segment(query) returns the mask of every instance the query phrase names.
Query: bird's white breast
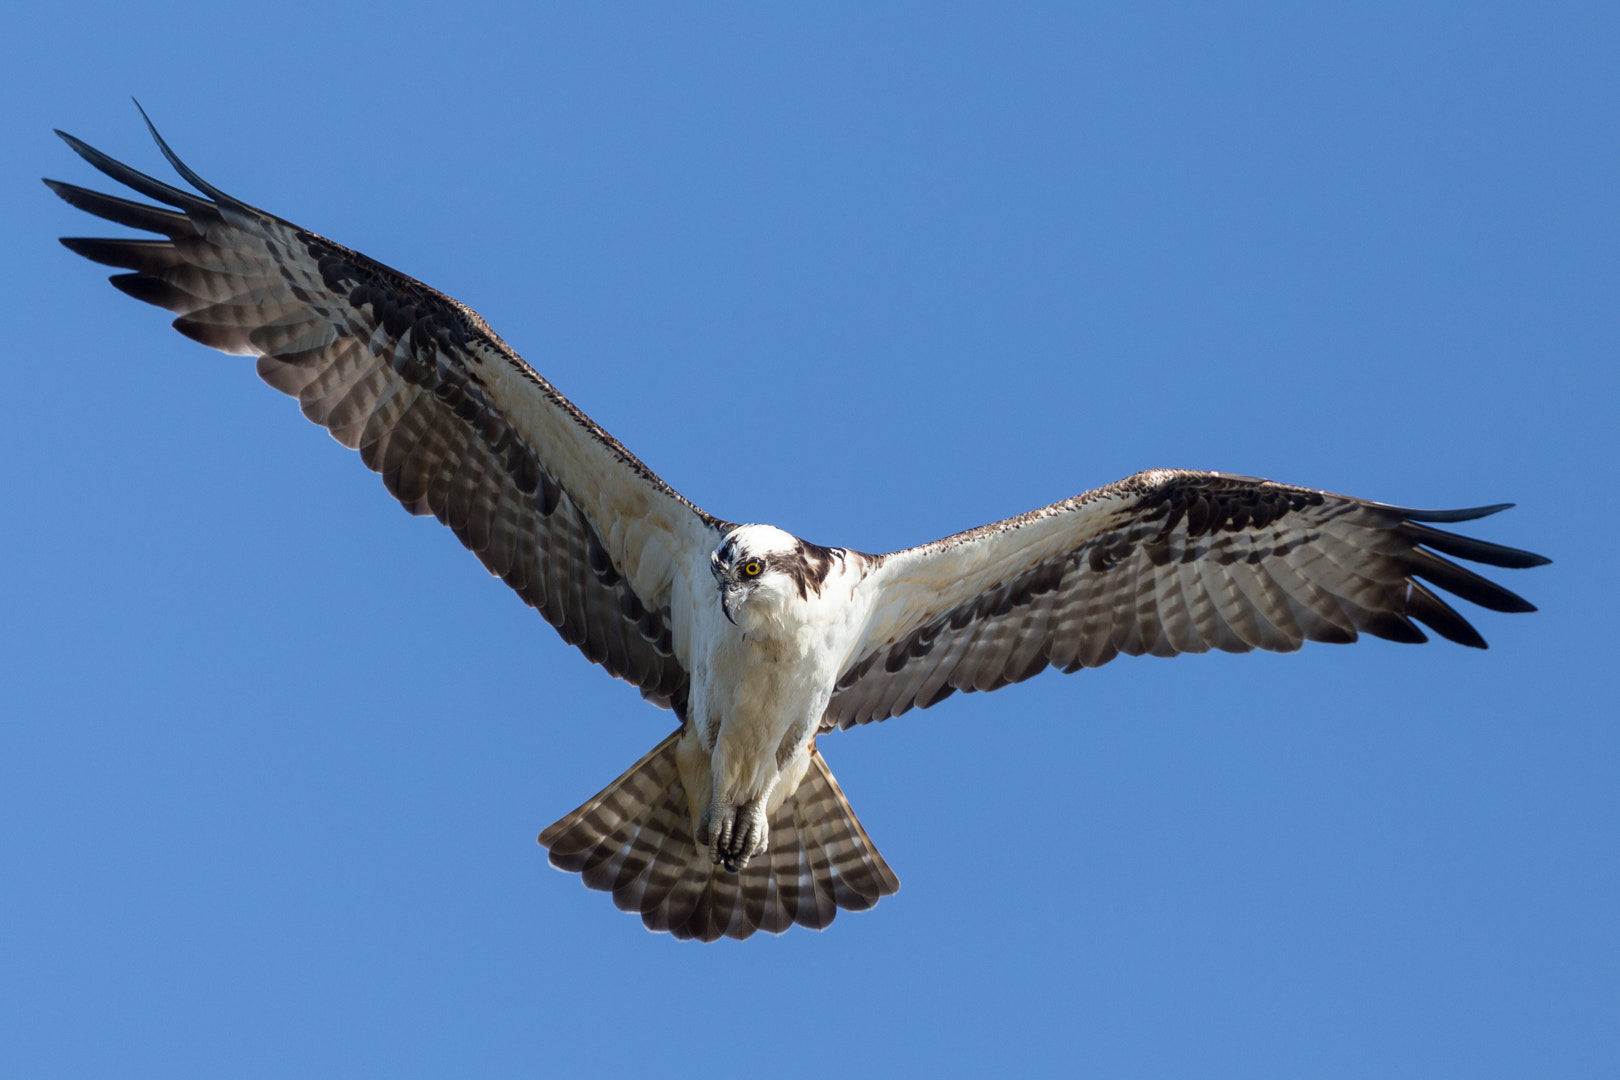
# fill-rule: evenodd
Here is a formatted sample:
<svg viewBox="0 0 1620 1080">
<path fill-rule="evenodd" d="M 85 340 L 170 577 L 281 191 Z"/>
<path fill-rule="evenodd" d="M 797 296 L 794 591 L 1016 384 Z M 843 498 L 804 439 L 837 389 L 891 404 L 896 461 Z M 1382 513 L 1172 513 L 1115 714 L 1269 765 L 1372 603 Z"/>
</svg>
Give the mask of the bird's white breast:
<svg viewBox="0 0 1620 1080">
<path fill-rule="evenodd" d="M 696 816 L 716 788 L 741 803 L 769 790 L 771 811 L 794 792 L 809 762 L 807 747 L 831 695 L 834 683 L 848 662 L 868 613 L 868 599 L 858 587 L 860 572 L 845 566 L 833 569 L 819 591 L 802 598 L 790 582 L 777 582 L 771 591 L 760 590 L 737 615 L 735 626 L 721 613 L 718 591 L 694 582 L 690 608 L 692 675 L 688 733 L 706 750 L 711 777 L 685 777 Z M 692 746 L 685 755 L 696 767 L 699 746 Z"/>
</svg>

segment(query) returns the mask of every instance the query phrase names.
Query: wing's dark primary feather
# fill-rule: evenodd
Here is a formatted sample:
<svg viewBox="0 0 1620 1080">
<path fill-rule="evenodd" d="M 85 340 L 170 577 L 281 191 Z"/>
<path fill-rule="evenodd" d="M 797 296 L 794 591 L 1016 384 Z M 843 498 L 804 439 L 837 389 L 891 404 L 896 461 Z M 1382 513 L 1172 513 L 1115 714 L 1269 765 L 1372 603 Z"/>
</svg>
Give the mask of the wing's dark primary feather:
<svg viewBox="0 0 1620 1080">
<path fill-rule="evenodd" d="M 217 350 L 256 356 L 261 377 L 297 399 L 305 415 L 354 450 L 411 512 L 438 516 L 480 560 L 590 658 L 664 707 L 683 707 L 688 675 L 672 644 L 669 622 L 670 568 L 711 548 L 720 523 L 682 498 L 534 372 L 471 309 L 395 270 L 226 195 L 185 166 L 153 129 L 152 133 L 170 163 L 202 196 L 160 182 L 59 131 L 67 144 L 99 171 L 165 206 L 154 206 L 56 181 L 44 182 L 65 201 L 92 214 L 166 239 L 63 238 L 65 247 L 91 260 L 128 271 L 109 280 L 123 292 L 176 313 L 175 329 Z"/>
<path fill-rule="evenodd" d="M 879 598 L 867 640 L 838 682 L 822 727 L 849 727 L 930 706 L 958 691 L 990 690 L 1028 678 L 1052 665 L 1068 672 L 1105 663 L 1118 655 L 1297 650 L 1306 640 L 1349 643 L 1363 633 L 1411 644 L 1428 640 L 1417 622 L 1458 643 L 1484 649 L 1485 640 L 1425 583 L 1497 612 L 1534 611 L 1521 597 L 1441 556 L 1446 555 L 1505 568 L 1527 568 L 1549 562 L 1540 555 L 1437 530 L 1424 523 L 1465 522 L 1507 509 L 1507 504 L 1453 511 L 1413 510 L 1239 476 L 1155 469 L 1026 515 L 887 557 L 874 576 Z"/>
</svg>

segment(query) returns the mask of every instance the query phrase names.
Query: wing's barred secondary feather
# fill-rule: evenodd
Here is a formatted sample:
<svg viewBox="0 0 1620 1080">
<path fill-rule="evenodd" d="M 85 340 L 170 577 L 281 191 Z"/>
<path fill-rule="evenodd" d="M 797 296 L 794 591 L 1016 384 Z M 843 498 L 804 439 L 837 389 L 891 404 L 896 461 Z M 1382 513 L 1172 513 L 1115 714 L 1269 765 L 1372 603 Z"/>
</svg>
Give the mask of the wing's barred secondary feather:
<svg viewBox="0 0 1620 1080">
<path fill-rule="evenodd" d="M 1305 641 L 1348 642 L 1365 633 L 1407 643 L 1427 640 L 1423 628 L 1480 649 L 1486 643 L 1441 592 L 1502 612 L 1534 610 L 1526 601 L 1452 560 L 1516 569 L 1545 563 L 1541 556 L 1437 529 L 1506 508 L 1423 512 L 1239 476 L 1155 469 L 1021 516 L 883 557 L 819 546 L 765 525 L 732 526 L 689 504 L 532 370 L 468 307 L 384 265 L 226 195 L 185 166 L 152 130 L 165 156 L 196 193 L 172 187 L 63 135 L 89 164 L 160 206 L 46 180 L 72 206 L 162 239 L 64 238 L 69 250 L 122 271 L 110 279 L 124 293 L 174 312 L 176 329 L 207 346 L 256 358 L 258 374 L 362 460 L 411 513 L 433 516 L 587 657 L 681 717 L 681 727 L 610 785 L 540 835 L 552 861 L 659 931 L 706 941 L 830 924 L 840 909 L 864 910 L 899 887 L 818 753 L 816 734 L 924 709 L 959 691 L 991 691 L 1053 667 L 1070 672 L 1124 655 L 1297 650 Z"/>
<path fill-rule="evenodd" d="M 1239 476 L 1156 469 L 1025 515 L 882 558 L 877 574 L 881 598 L 865 640 L 840 678 L 822 724 L 823 729 L 868 723 L 937 703 L 957 691 L 990 690 L 1031 677 L 1051 665 L 1066 671 L 1101 665 L 1118 655 L 1297 650 L 1305 641 L 1350 642 L 1363 633 L 1412 644 L 1428 640 L 1417 622 L 1462 645 L 1486 647 L 1478 632 L 1424 583 L 1495 611 L 1532 612 L 1532 604 L 1441 555 L 1512 569 L 1547 563 L 1538 555 L 1434 529 L 1429 524 L 1468 521 L 1506 509 L 1505 504 L 1458 511 L 1413 510 Z"/>
<path fill-rule="evenodd" d="M 256 356 L 263 380 L 297 399 L 305 416 L 359 455 L 410 512 L 437 516 L 482 561 L 586 655 L 663 707 L 682 706 L 688 675 L 671 639 L 668 566 L 706 555 L 722 523 L 689 504 L 536 374 L 472 310 L 403 274 L 240 201 L 201 180 L 152 131 L 175 169 L 207 197 L 161 183 L 60 132 L 67 144 L 103 173 L 174 211 L 50 180 L 50 188 L 72 205 L 110 221 L 165 236 L 162 240 L 65 238 L 64 246 L 94 261 L 128 271 L 110 280 L 125 293 L 174 312 L 179 332 L 223 352 Z"/>
</svg>

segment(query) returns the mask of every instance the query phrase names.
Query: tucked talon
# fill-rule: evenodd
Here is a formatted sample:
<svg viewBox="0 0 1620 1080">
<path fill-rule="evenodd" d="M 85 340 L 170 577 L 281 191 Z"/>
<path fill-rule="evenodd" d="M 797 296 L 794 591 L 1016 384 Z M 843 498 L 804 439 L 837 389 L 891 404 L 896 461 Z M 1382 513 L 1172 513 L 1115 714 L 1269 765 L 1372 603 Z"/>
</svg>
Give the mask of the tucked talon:
<svg viewBox="0 0 1620 1080">
<path fill-rule="evenodd" d="M 712 862 L 735 874 L 746 868 L 753 857 L 764 853 L 768 847 L 767 795 L 761 795 L 739 806 L 716 799 L 699 823 L 699 835 L 708 846 Z"/>
<path fill-rule="evenodd" d="M 728 800 L 724 799 L 717 793 L 700 823 L 700 829 L 704 835 L 703 840 L 708 846 L 711 862 L 716 865 L 723 865 L 729 850 L 730 835 L 734 820 L 734 809 Z"/>
</svg>

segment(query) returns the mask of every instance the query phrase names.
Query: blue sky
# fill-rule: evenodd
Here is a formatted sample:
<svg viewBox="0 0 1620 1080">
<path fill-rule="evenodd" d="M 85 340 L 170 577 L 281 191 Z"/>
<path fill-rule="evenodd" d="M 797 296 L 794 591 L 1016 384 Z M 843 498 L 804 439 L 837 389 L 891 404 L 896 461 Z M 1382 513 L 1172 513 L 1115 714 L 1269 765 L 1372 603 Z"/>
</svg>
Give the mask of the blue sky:
<svg viewBox="0 0 1620 1080">
<path fill-rule="evenodd" d="M 1620 1068 L 1620 730 L 1612 693 L 1618 343 L 1620 19 L 1612 5 L 1131 5 L 817 5 L 814 11 L 566 5 L 62 5 L 9 12 L 0 129 L 8 389 L 0 403 L 8 525 L 0 535 L 0 1068 L 16 1076 L 444 1076 L 978 1073 L 997 1067 L 1118 1077 L 1611 1076 Z M 1523 617 L 1467 609 L 1492 649 L 1364 643 L 1284 655 L 1139 659 L 976 696 L 822 741 L 830 766 L 904 885 L 898 895 L 827 930 L 704 947 L 655 935 L 547 864 L 533 837 L 644 753 L 673 722 L 586 663 L 434 523 L 405 516 L 359 463 L 233 359 L 189 343 L 54 241 L 102 227 L 48 195 L 39 176 L 97 184 L 52 126 L 161 174 L 131 94 L 194 168 L 226 190 L 418 276 L 475 307 L 540 371 L 695 502 L 727 518 L 773 522 L 818 542 L 888 551 L 1023 511 L 1156 465 L 1238 471 L 1414 506 L 1520 505 L 1470 532 L 1552 556 L 1550 568 L 1492 573 L 1542 608 Z"/>
</svg>

